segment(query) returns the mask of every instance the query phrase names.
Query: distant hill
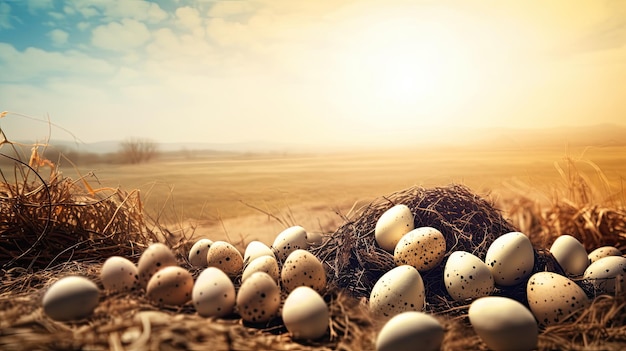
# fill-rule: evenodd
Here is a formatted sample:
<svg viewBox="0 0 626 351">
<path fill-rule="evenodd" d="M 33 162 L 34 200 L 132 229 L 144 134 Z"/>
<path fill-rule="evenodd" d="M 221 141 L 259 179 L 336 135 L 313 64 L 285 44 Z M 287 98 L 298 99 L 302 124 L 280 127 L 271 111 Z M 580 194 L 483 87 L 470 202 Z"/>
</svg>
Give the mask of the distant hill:
<svg viewBox="0 0 626 351">
<path fill-rule="evenodd" d="M 575 146 L 626 146 L 626 127 L 618 125 L 606 124 L 580 127 L 564 127 L 529 129 L 503 128 L 428 128 L 412 131 L 407 131 L 393 143 L 378 145 L 362 142 L 346 143 L 342 145 L 322 144 L 310 145 L 257 141 L 230 143 L 191 142 L 159 143 L 159 150 L 165 152 L 192 151 L 213 151 L 217 153 L 277 153 L 328 152 L 350 149 L 376 149 L 382 147 L 415 146 L 420 147 L 472 146 L 481 147 L 487 146 L 508 147 L 543 147 L 550 146 L 554 147 Z M 49 143 L 56 148 L 77 152 L 103 154 L 118 152 L 121 141 L 106 141 L 90 143 L 80 143 L 63 140 L 53 140 Z"/>
</svg>

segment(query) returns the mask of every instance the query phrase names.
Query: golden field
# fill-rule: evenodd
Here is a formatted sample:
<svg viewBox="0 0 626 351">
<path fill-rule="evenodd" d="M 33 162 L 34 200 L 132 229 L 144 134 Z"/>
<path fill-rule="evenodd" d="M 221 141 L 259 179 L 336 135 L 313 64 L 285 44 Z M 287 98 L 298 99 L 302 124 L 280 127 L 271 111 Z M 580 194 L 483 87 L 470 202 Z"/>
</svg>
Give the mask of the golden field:
<svg viewBox="0 0 626 351">
<path fill-rule="evenodd" d="M 369 202 L 374 198 L 416 185 L 425 187 L 442 186 L 454 183 L 466 185 L 475 192 L 498 203 L 503 199 L 522 196 L 541 203 L 549 202 L 559 195 L 553 190 L 568 186 L 564 175 L 572 165 L 595 187 L 596 201 L 603 201 L 609 197 L 614 201 L 624 201 L 622 183 L 626 170 L 626 146 L 588 147 L 573 147 L 542 146 L 521 148 L 485 145 L 463 147 L 413 148 L 291 155 L 287 154 L 229 155 L 163 160 L 137 165 L 123 165 L 107 164 L 74 168 L 61 162 L 64 175 L 75 179 L 81 176 L 94 188 L 107 188 L 139 189 L 146 214 L 164 224 L 180 229 L 196 224 L 209 229 L 196 233 L 202 236 L 221 237 L 226 231 L 232 234 L 269 241 L 268 235 L 275 234 L 283 227 L 267 214 L 307 227 L 311 230 L 331 232 L 342 222 L 336 212 L 345 215 L 353 206 Z"/>
</svg>

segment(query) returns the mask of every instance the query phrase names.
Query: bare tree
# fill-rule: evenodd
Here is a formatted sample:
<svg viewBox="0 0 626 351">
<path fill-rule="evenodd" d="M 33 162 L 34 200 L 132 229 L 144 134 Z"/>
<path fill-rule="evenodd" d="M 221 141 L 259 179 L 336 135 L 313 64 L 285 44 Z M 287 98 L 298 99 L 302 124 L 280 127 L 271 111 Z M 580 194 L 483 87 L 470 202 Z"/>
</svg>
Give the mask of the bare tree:
<svg viewBox="0 0 626 351">
<path fill-rule="evenodd" d="M 138 164 L 150 161 L 158 155 L 158 145 L 153 141 L 148 139 L 134 138 L 130 138 L 120 143 L 120 151 L 121 161 L 124 163 Z"/>
</svg>

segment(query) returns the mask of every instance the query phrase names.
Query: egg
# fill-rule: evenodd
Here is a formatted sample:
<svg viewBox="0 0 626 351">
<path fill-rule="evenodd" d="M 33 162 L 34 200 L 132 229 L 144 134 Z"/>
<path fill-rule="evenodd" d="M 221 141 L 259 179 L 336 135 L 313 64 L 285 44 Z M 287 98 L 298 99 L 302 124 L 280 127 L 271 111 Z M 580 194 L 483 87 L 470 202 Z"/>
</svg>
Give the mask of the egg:
<svg viewBox="0 0 626 351">
<path fill-rule="evenodd" d="M 560 235 L 553 243 L 549 250 L 568 276 L 579 276 L 583 274 L 589 263 L 589 257 L 582 243 L 572 236 L 568 235 Z"/>
<path fill-rule="evenodd" d="M 425 287 L 421 275 L 414 267 L 407 265 L 402 265 L 392 269 L 379 278 L 372 289 L 369 301 L 369 306 L 370 310 L 374 316 L 378 316 L 391 317 L 397 314 L 408 311 L 421 311 L 425 304 Z"/>
<path fill-rule="evenodd" d="M 434 351 L 440 349 L 444 336 L 444 331 L 442 326 L 436 318 L 422 312 L 408 311 L 396 315 L 385 323 L 377 336 L 375 346 L 377 351 L 411 351 L 415 350 Z"/>
<path fill-rule="evenodd" d="M 229 276 L 232 277 L 236 276 L 242 272 L 243 266 L 243 258 L 240 252 L 230 243 L 223 241 L 215 241 L 208 250 L 207 255 L 207 265 L 210 267 L 216 267 L 220 269 Z"/>
<path fill-rule="evenodd" d="M 511 350 L 528 351 L 536 349 L 538 341 L 538 326 L 534 316 L 531 311 L 519 302 L 509 298 L 496 296 L 489 296 L 480 298 L 472 302 L 468 311 L 468 316 L 473 329 L 490 350 L 497 351 Z"/>
<path fill-rule="evenodd" d="M 149 299 L 160 304 L 173 305 L 182 305 L 191 299 L 191 295 L 194 284 L 192 275 L 184 268 L 177 266 L 168 266 L 155 273 L 148 283 L 146 290 L 146 294 Z"/>
<path fill-rule="evenodd" d="M 424 272 L 436 267 L 442 262 L 446 251 L 446 243 L 445 238 L 439 230 L 431 227 L 421 227 L 413 230 L 404 235 L 399 241 L 395 247 L 394 254 L 394 260 L 397 265 L 410 265 L 416 268 L 420 272 Z"/>
<path fill-rule="evenodd" d="M 529 306 L 533 314 L 540 324 L 548 325 L 557 323 L 565 318 L 572 313 L 577 311 L 585 307 L 589 304 L 589 300 L 584 291 L 574 282 L 568 278 L 552 272 L 538 272 L 531 276 L 527 285 L 527 296 Z"/>
<path fill-rule="evenodd" d="M 59 321 L 67 321 L 81 319 L 90 315 L 99 303 L 100 292 L 96 284 L 87 278 L 80 276 L 70 276 L 59 279 L 48 288 L 43 297 L 42 304 L 44 312 L 52 319 Z"/>
<path fill-rule="evenodd" d="M 192 289 L 192 301 L 195 308 L 199 315 L 205 317 L 223 317 L 233 312 L 236 299 L 236 294 L 234 285 L 228 276 L 218 268 L 214 267 L 208 267 L 200 273 Z"/>
<path fill-rule="evenodd" d="M 596 261 L 602 258 L 610 256 L 622 256 L 622 252 L 620 250 L 613 246 L 604 246 L 596 249 L 591 252 L 588 256 L 590 264 L 592 264 Z"/>
<path fill-rule="evenodd" d="M 607 256 L 596 261 L 590 265 L 585 271 L 584 278 L 593 284 L 597 294 L 607 293 L 612 294 L 618 292 L 622 294 L 626 294 L 626 258 L 621 256 Z"/>
<path fill-rule="evenodd" d="M 251 241 L 246 247 L 243 257 L 244 265 L 250 262 L 259 257 L 264 256 L 271 256 L 275 258 L 275 255 L 271 248 L 259 241 Z"/>
<path fill-rule="evenodd" d="M 485 263 L 490 270 L 494 279 L 495 284 L 503 286 L 511 286 L 523 282 L 532 272 L 534 265 L 534 250 L 529 238 L 524 234 L 520 232 L 511 232 L 498 237 L 489 247 L 485 259 Z"/>
<path fill-rule="evenodd" d="M 207 267 L 207 254 L 209 249 L 214 242 L 208 239 L 204 238 L 196 241 L 190 250 L 188 257 L 189 261 L 193 267 L 198 267 L 203 268 Z"/>
<path fill-rule="evenodd" d="M 279 271 L 278 263 L 274 256 L 262 256 L 256 258 L 249 263 L 244 270 L 242 276 L 242 281 L 249 277 L 252 273 L 257 272 L 264 272 L 268 274 L 277 282 L 278 282 L 280 278 Z"/>
<path fill-rule="evenodd" d="M 260 323 L 269 321 L 277 315 L 281 303 L 280 288 L 272 278 L 267 274 L 263 272 L 255 272 L 243 282 L 237 294 L 236 301 L 237 310 L 244 321 L 254 323 Z"/>
<path fill-rule="evenodd" d="M 151 277 L 158 271 L 168 266 L 177 266 L 176 258 L 172 251 L 165 245 L 161 243 L 153 243 L 142 254 L 137 265 L 138 269 L 140 286 L 144 288 L 146 287 Z"/>
<path fill-rule="evenodd" d="M 409 207 L 403 204 L 397 204 L 385 211 L 379 218 L 375 226 L 375 239 L 378 245 L 383 249 L 389 252 L 393 252 L 397 244 L 403 236 L 414 229 L 414 217 Z"/>
<path fill-rule="evenodd" d="M 106 290 L 113 291 L 119 291 L 130 290 L 138 286 L 139 281 L 138 268 L 129 260 L 119 256 L 112 256 L 107 259 L 101 267 L 100 276 L 103 285 Z"/>
<path fill-rule="evenodd" d="M 324 238 L 322 234 L 318 232 L 308 232 L 307 235 L 307 240 L 310 247 L 314 246 L 318 246 L 322 244 Z"/>
<path fill-rule="evenodd" d="M 489 295 L 494 291 L 494 281 L 491 272 L 485 263 L 476 256 L 470 253 L 462 251 L 455 251 L 449 257 L 444 268 L 444 281 L 446 289 L 450 296 L 455 300 L 473 299 Z"/>
<path fill-rule="evenodd" d="M 282 319 L 286 328 L 292 335 L 294 339 L 307 339 L 311 340 L 318 339 L 325 335 L 329 325 L 329 313 L 328 308 L 323 298 L 314 290 L 306 286 L 302 286 L 294 289 L 285 300 L 282 311 Z"/>
<path fill-rule="evenodd" d="M 281 271 L 281 279 L 282 285 L 286 292 L 290 292 L 299 286 L 308 286 L 320 293 L 323 293 L 326 287 L 326 274 L 323 266 L 319 259 L 311 253 L 305 250 L 298 249 L 294 251 L 286 258 Z"/>
<path fill-rule="evenodd" d="M 279 233 L 275 239 L 272 245 L 273 250 L 276 252 L 276 258 L 282 261 L 284 261 L 290 253 L 296 250 L 301 249 L 305 250 L 309 248 L 308 238 L 306 230 L 300 226 L 292 226 Z"/>
</svg>

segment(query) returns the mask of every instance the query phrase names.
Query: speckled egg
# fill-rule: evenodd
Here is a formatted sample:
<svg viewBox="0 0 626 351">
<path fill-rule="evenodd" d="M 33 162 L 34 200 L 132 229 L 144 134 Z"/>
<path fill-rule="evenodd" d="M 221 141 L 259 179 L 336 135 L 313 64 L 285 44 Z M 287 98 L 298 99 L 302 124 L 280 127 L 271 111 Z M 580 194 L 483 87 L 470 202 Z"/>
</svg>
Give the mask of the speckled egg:
<svg viewBox="0 0 626 351">
<path fill-rule="evenodd" d="M 200 316 L 207 317 L 222 317 L 232 313 L 235 305 L 236 297 L 235 287 L 229 277 L 222 271 L 218 268 L 214 267 L 208 267 L 200 273 L 192 289 L 192 299 L 194 307 Z"/>
<path fill-rule="evenodd" d="M 408 311 L 421 311 L 425 304 L 425 287 L 421 275 L 414 267 L 407 265 L 402 265 L 392 269 L 380 277 L 372 289 L 369 301 L 369 308 L 373 315 L 378 316 L 391 317 L 397 314 Z"/>
<path fill-rule="evenodd" d="M 464 251 L 455 251 L 449 257 L 444 268 L 444 281 L 446 289 L 450 296 L 455 300 L 473 299 L 489 295 L 494 291 L 494 281 L 491 272 L 485 263 L 476 256 Z"/>
<path fill-rule="evenodd" d="M 416 268 L 420 272 L 424 272 L 436 267 L 442 262 L 446 251 L 446 243 L 445 238 L 439 230 L 431 227 L 420 227 L 409 232 L 402 237 L 395 247 L 394 254 L 394 260 L 397 265 L 410 265 Z"/>
<path fill-rule="evenodd" d="M 531 276 L 527 285 L 527 295 L 529 306 L 533 314 L 540 324 L 548 325 L 557 323 L 565 318 L 572 313 L 577 311 L 585 307 L 589 304 L 589 300 L 584 291 L 574 282 L 568 278 L 552 272 L 538 272 Z"/>
<path fill-rule="evenodd" d="M 258 323 L 267 322 L 277 315 L 281 302 L 280 289 L 274 280 L 267 274 L 263 272 L 255 272 L 242 283 L 237 295 L 236 302 L 237 310 L 245 322 Z"/>
<path fill-rule="evenodd" d="M 139 283 L 138 269 L 131 261 L 123 257 L 117 256 L 112 256 L 105 261 L 101 268 L 100 277 L 105 290 L 114 291 L 124 291 L 133 289 L 137 287 Z"/>
<path fill-rule="evenodd" d="M 496 296 L 478 298 L 469 306 L 468 315 L 471 324 L 476 333 L 491 351 L 506 351 L 510 350 L 525 351 L 536 350 L 538 341 L 538 326 L 534 316 L 526 307 L 517 301 L 509 298 Z"/>
<path fill-rule="evenodd" d="M 277 260 L 284 261 L 288 257 L 290 253 L 296 250 L 301 249 L 305 250 L 309 248 L 308 238 L 306 230 L 300 226 L 292 226 L 279 233 L 272 244 L 272 249 L 275 251 Z"/>
<path fill-rule="evenodd" d="M 604 246 L 596 249 L 591 252 L 588 256 L 590 264 L 592 264 L 596 261 L 602 258 L 612 256 L 622 256 L 622 252 L 620 250 L 613 246 Z"/>
<path fill-rule="evenodd" d="M 175 256 L 169 247 L 161 243 L 154 243 L 149 246 L 142 254 L 137 264 L 139 276 L 139 282 L 141 287 L 146 288 L 148 282 L 157 271 L 169 266 L 177 266 L 178 264 Z"/>
<path fill-rule="evenodd" d="M 243 257 L 244 261 L 244 266 L 249 263 L 255 259 L 259 257 L 266 256 L 271 256 L 275 258 L 275 255 L 272 249 L 263 243 L 259 241 L 251 241 L 246 247 Z"/>
<path fill-rule="evenodd" d="M 195 242 L 190 251 L 188 257 L 189 261 L 192 266 L 202 268 L 207 267 L 207 254 L 209 249 L 214 242 L 208 239 L 204 238 Z"/>
<path fill-rule="evenodd" d="M 264 272 L 268 274 L 278 283 L 280 278 L 279 272 L 279 268 L 277 260 L 272 256 L 262 256 L 256 258 L 249 263 L 244 270 L 242 276 L 242 281 L 249 277 L 252 273 L 257 272 Z"/>
<path fill-rule="evenodd" d="M 414 217 L 409 207 L 403 204 L 397 204 L 385 211 L 377 221 L 375 228 L 375 239 L 378 245 L 383 249 L 389 252 L 393 252 L 397 244 L 403 236 L 414 229 Z"/>
<path fill-rule="evenodd" d="M 325 335 L 329 325 L 329 313 L 328 308 L 323 298 L 314 290 L 306 286 L 302 286 L 296 288 L 289 294 L 284 303 L 282 311 L 282 318 L 285 326 L 294 339 L 306 339 L 313 340 L 318 339 Z"/>
<path fill-rule="evenodd" d="M 290 292 L 299 286 L 308 286 L 319 293 L 323 293 L 326 288 L 326 274 L 323 266 L 317 257 L 308 251 L 299 249 L 294 251 L 288 256 L 283 265 L 281 273 L 281 279 L 282 285 L 286 292 Z"/>
<path fill-rule="evenodd" d="M 51 285 L 45 293 L 42 302 L 44 312 L 52 319 L 59 321 L 67 321 L 81 319 L 90 315 L 99 303 L 100 292 L 96 284 L 87 278 L 80 276 L 69 276 L 60 279 Z"/>
<path fill-rule="evenodd" d="M 584 278 L 593 284 L 596 294 L 600 294 L 604 293 L 613 294 L 617 292 L 624 295 L 626 292 L 626 258 L 621 256 L 607 256 L 596 261 L 589 266 L 585 271 Z"/>
<path fill-rule="evenodd" d="M 416 350 L 433 351 L 440 350 L 441 345 L 444 337 L 444 331 L 442 326 L 436 318 L 425 313 L 412 311 L 408 311 L 396 315 L 387 322 L 380 331 L 377 337 L 375 346 L 377 351 L 412 351 Z"/>
<path fill-rule="evenodd" d="M 553 243 L 549 250 L 568 276 L 578 276 L 582 275 L 589 264 L 589 259 L 588 254 L 582 243 L 572 236 L 568 235 L 561 235 Z"/>
<path fill-rule="evenodd" d="M 194 285 L 193 277 L 186 269 L 176 266 L 169 266 L 157 271 L 149 281 L 146 290 L 146 294 L 149 299 L 159 304 L 174 305 L 182 305 L 191 299 L 192 290 Z"/>
<path fill-rule="evenodd" d="M 236 276 L 242 272 L 243 266 L 243 258 L 240 252 L 230 243 L 223 241 L 215 241 L 208 250 L 207 255 L 207 265 L 210 267 L 216 267 L 220 269 L 229 276 L 232 277 Z"/>
<path fill-rule="evenodd" d="M 520 232 L 510 232 L 499 237 L 490 245 L 485 258 L 485 262 L 492 274 L 495 284 L 503 286 L 512 286 L 520 283 L 531 274 L 534 266 L 534 250 L 528 237 L 524 234 Z"/>
</svg>

